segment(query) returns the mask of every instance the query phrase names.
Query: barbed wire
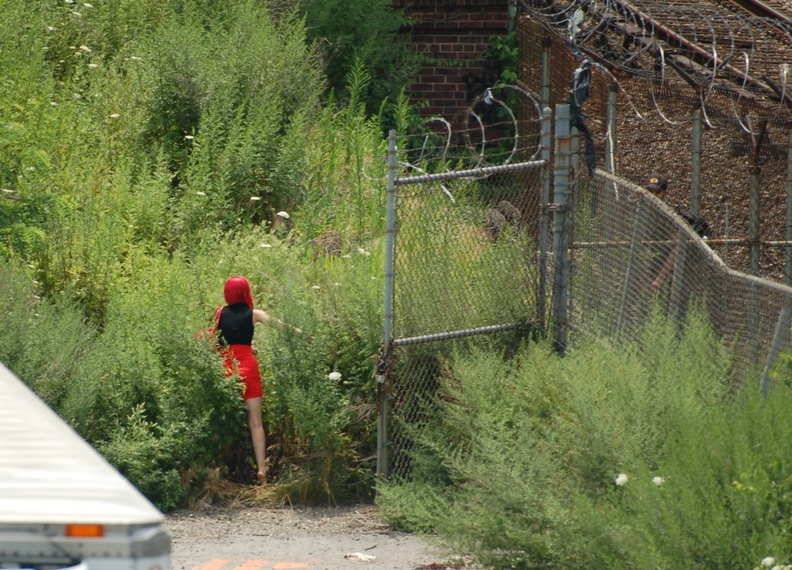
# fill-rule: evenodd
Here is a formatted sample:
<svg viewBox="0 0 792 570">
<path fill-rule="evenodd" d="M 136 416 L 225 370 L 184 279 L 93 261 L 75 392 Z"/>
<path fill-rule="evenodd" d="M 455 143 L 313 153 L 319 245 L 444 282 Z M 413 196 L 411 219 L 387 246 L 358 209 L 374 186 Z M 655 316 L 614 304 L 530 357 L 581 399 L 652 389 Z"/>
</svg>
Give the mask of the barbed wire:
<svg viewBox="0 0 792 570">
<path fill-rule="evenodd" d="M 541 152 L 541 133 L 542 111 L 538 96 L 520 85 L 497 84 L 484 90 L 459 116 L 450 119 L 438 116 L 426 119 L 416 133 L 399 133 L 398 144 L 400 165 L 407 170 L 427 174 L 453 168 L 479 169 L 483 167 L 508 164 L 516 160 L 523 161 L 534 161 Z"/>
<path fill-rule="evenodd" d="M 672 88 L 692 90 L 693 108 L 702 108 L 705 124 L 713 126 L 707 111 L 707 104 L 714 93 L 727 94 L 732 100 L 731 111 L 747 133 L 750 129 L 748 117 L 752 114 L 784 122 L 792 120 L 792 95 L 789 85 L 792 75 L 789 62 L 792 58 L 792 22 L 778 17 L 768 17 L 738 12 L 709 2 L 663 2 L 644 0 L 607 0 L 596 2 L 589 0 L 520 0 L 520 6 L 544 27 L 569 45 L 575 55 L 582 54 L 608 69 L 650 81 L 653 105 L 663 120 L 675 125 L 689 121 L 691 117 L 673 118 L 662 104 L 656 89 Z"/>
</svg>

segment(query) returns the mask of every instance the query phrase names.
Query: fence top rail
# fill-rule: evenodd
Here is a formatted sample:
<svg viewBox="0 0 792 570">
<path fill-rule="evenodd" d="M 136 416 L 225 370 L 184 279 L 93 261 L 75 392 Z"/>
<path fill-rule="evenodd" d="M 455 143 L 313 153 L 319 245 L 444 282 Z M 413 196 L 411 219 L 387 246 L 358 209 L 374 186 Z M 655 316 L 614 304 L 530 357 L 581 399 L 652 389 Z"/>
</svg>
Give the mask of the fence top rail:
<svg viewBox="0 0 792 570">
<path fill-rule="evenodd" d="M 425 174 L 421 175 L 395 178 L 395 185 L 404 185 L 448 180 L 462 178 L 481 177 L 504 172 L 508 172 L 534 168 L 541 168 L 548 164 L 546 160 L 535 160 L 494 166 L 482 167 L 431 174 Z"/>
</svg>

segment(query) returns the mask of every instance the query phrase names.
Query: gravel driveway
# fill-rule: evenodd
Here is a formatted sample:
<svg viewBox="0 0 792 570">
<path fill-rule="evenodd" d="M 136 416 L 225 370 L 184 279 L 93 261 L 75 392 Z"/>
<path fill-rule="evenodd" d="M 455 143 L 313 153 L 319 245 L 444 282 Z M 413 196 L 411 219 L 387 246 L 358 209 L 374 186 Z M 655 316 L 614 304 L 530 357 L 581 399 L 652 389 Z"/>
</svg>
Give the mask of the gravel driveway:
<svg viewBox="0 0 792 570">
<path fill-rule="evenodd" d="M 331 508 L 213 507 L 199 511 L 178 511 L 167 515 L 166 526 L 172 537 L 172 570 L 285 570 L 289 569 L 334 570 L 360 569 L 417 570 L 439 570 L 463 568 L 462 564 L 439 546 L 428 539 L 392 530 L 378 515 L 377 507 L 370 505 Z"/>
</svg>

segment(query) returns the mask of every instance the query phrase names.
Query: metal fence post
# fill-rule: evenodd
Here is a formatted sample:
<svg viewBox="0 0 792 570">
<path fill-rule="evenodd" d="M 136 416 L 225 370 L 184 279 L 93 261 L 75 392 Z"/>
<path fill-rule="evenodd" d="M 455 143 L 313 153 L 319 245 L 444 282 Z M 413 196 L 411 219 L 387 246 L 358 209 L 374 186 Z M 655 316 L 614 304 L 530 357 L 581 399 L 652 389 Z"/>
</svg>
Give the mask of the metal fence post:
<svg viewBox="0 0 792 570">
<path fill-rule="evenodd" d="M 763 397 L 766 398 L 769 390 L 769 374 L 770 370 L 775 363 L 777 359 L 781 349 L 786 343 L 789 331 L 791 316 L 790 309 L 788 306 L 781 309 L 777 323 L 771 347 L 767 357 L 760 382 L 760 391 Z"/>
<path fill-rule="evenodd" d="M 792 243 L 792 129 L 788 134 L 787 165 L 787 175 L 786 186 L 787 190 L 786 209 L 786 233 L 785 238 L 788 243 Z M 786 256 L 785 271 L 787 284 L 792 284 L 792 245 L 785 246 Z"/>
<path fill-rule="evenodd" d="M 389 131 L 387 156 L 388 160 L 386 216 L 385 286 L 384 299 L 384 326 L 383 343 L 381 353 L 381 362 L 376 374 L 378 401 L 379 407 L 377 437 L 377 453 L 376 476 L 387 476 L 389 471 L 388 460 L 388 422 L 390 391 L 387 387 L 385 372 L 392 342 L 392 329 L 394 282 L 394 257 L 396 226 L 396 177 L 397 161 L 396 130 Z"/>
<path fill-rule="evenodd" d="M 553 213 L 553 248 L 554 270 L 552 307 L 553 329 L 553 341 L 556 349 L 561 355 L 565 352 L 567 344 L 567 313 L 569 278 L 568 253 L 567 203 L 570 186 L 571 119 L 569 104 L 556 105 L 555 128 L 554 196 Z"/>
<path fill-rule="evenodd" d="M 645 200 L 640 200 L 637 210 L 631 240 L 627 267 L 619 301 L 619 311 L 615 337 L 621 338 L 623 330 L 629 323 L 630 316 L 633 310 L 631 302 L 640 280 L 638 273 L 638 259 L 642 246 L 641 242 L 646 230 L 649 214 Z"/>
<path fill-rule="evenodd" d="M 617 134 L 617 86 L 611 83 L 608 88 L 607 117 L 607 127 L 605 145 L 605 170 L 611 173 L 615 174 L 615 161 Z"/>
<path fill-rule="evenodd" d="M 760 168 L 755 166 L 750 168 L 749 181 L 749 245 L 750 267 L 752 275 L 758 275 L 759 271 L 759 254 L 760 226 L 759 214 L 760 204 Z"/>
<path fill-rule="evenodd" d="M 549 65 L 550 49 L 552 42 L 549 37 L 543 37 L 541 43 L 542 48 L 541 61 L 541 86 L 540 101 L 543 108 L 550 104 L 550 72 Z"/>
<path fill-rule="evenodd" d="M 702 145 L 702 111 L 700 107 L 694 111 L 693 118 L 693 133 L 692 137 L 691 169 L 690 210 L 692 214 L 698 215 L 700 211 L 700 185 Z"/>
<path fill-rule="evenodd" d="M 676 248 L 676 256 L 674 262 L 673 276 L 671 282 L 671 290 L 669 304 L 668 316 L 674 319 L 678 322 L 683 322 L 687 308 L 683 302 L 683 297 L 685 286 L 682 278 L 684 275 L 688 243 L 687 238 L 683 232 L 678 232 L 676 244 L 672 247 Z"/>
<path fill-rule="evenodd" d="M 581 137 L 578 129 L 573 127 L 571 131 L 570 144 L 570 193 L 567 200 L 571 204 L 570 208 L 573 209 L 575 204 L 580 196 L 580 162 L 581 164 L 580 149 L 581 146 L 580 141 Z"/>
<path fill-rule="evenodd" d="M 539 271 L 539 288 L 537 302 L 537 319 L 540 330 L 546 333 L 547 299 L 548 252 L 549 244 L 549 213 L 548 209 L 550 201 L 551 182 L 551 166 L 550 162 L 552 151 L 552 112 L 550 107 L 544 107 L 543 112 L 541 142 L 542 146 L 541 159 L 546 161 L 542 174 L 542 185 L 540 209 L 540 248 Z"/>
<path fill-rule="evenodd" d="M 750 168 L 749 181 L 749 254 L 751 275 L 759 276 L 760 246 L 760 222 L 759 218 L 760 202 L 760 167 L 756 165 Z M 751 330 L 757 330 L 759 322 L 760 302 L 758 288 L 754 282 L 750 282 L 750 293 L 748 299 L 748 314 Z M 753 359 L 758 358 L 759 343 L 757 338 L 752 338 Z"/>
</svg>

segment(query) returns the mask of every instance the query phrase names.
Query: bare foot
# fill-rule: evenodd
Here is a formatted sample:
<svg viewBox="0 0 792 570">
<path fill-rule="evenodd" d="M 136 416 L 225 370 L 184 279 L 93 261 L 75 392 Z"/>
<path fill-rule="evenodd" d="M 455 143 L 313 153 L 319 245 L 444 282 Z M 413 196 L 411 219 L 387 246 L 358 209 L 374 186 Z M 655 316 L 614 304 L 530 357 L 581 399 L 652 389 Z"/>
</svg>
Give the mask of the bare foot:
<svg viewBox="0 0 792 570">
<path fill-rule="evenodd" d="M 266 478 L 266 473 L 263 471 L 259 470 L 256 476 L 259 483 L 264 483 Z"/>
</svg>

